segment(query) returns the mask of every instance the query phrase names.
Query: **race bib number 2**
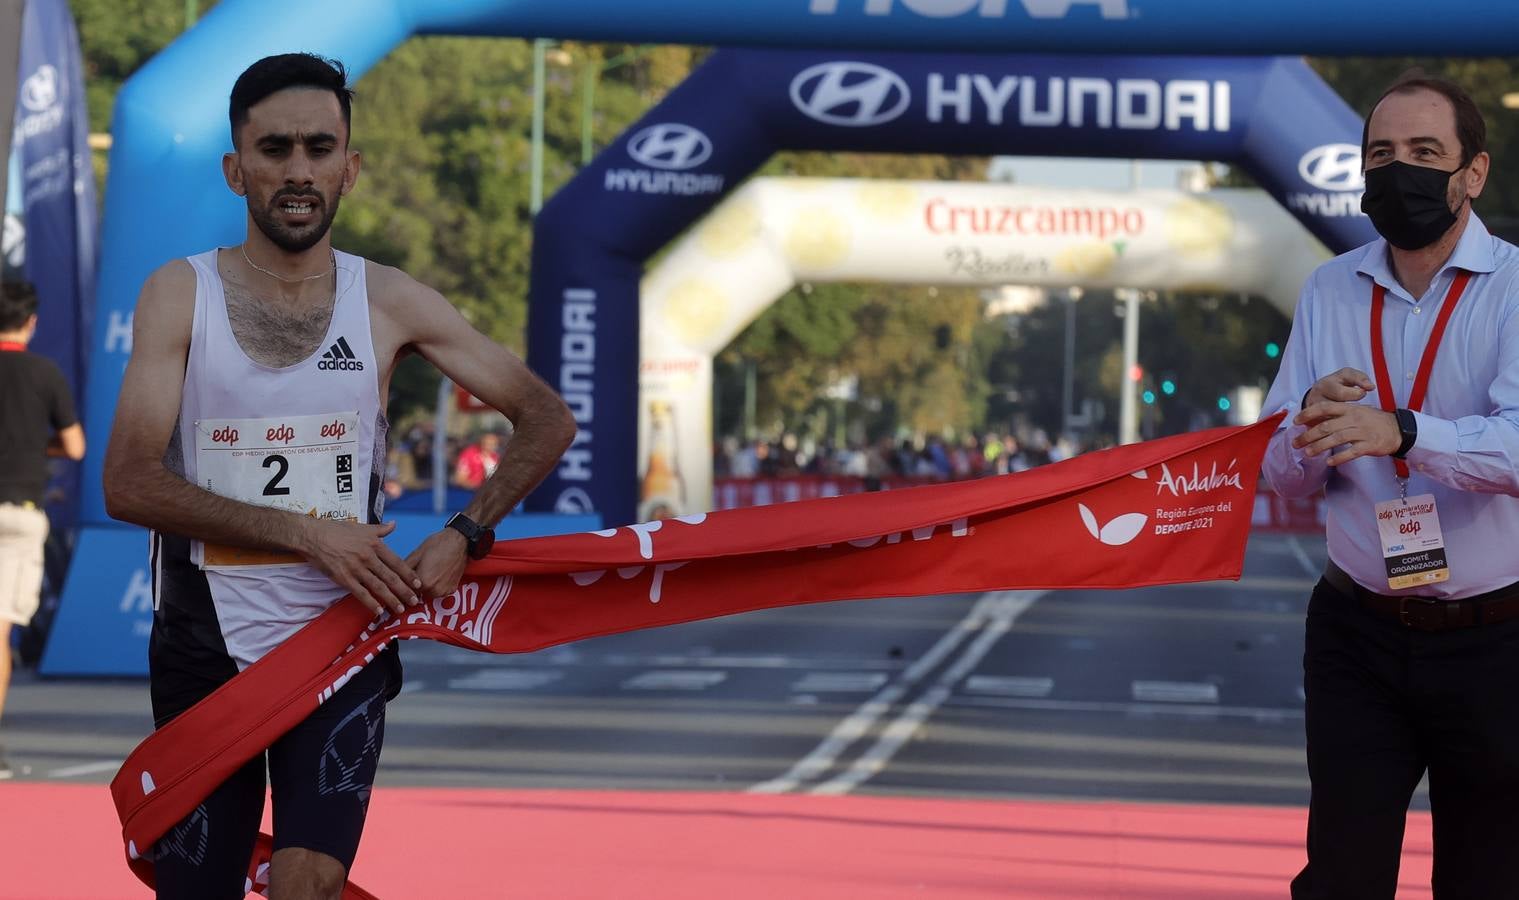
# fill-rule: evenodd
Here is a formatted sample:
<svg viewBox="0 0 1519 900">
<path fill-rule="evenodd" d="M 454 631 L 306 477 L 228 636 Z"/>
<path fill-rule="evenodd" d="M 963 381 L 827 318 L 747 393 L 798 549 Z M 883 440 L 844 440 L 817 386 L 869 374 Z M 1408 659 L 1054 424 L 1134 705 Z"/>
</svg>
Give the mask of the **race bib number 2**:
<svg viewBox="0 0 1519 900">
<path fill-rule="evenodd" d="M 195 421 L 197 484 L 210 492 L 248 504 L 277 508 L 313 517 L 357 521 L 361 519 L 363 485 L 356 484 L 356 455 L 359 433 L 357 411 L 330 414 L 251 419 L 205 419 Z M 304 564 L 306 560 L 293 553 L 242 548 L 205 543 L 202 566 L 208 568 Z"/>
</svg>

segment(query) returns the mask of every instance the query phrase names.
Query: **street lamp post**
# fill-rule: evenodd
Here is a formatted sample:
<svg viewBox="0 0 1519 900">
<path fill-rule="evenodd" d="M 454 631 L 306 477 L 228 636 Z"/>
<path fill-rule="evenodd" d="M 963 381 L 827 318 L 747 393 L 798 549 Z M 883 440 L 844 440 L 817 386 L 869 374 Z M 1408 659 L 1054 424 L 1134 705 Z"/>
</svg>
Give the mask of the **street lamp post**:
<svg viewBox="0 0 1519 900">
<path fill-rule="evenodd" d="M 1138 367 L 1139 319 L 1140 315 L 1140 290 L 1133 288 L 1120 289 L 1125 303 L 1123 350 L 1123 376 L 1121 383 L 1119 444 L 1135 443 L 1139 440 L 1138 425 L 1138 393 L 1140 389 L 1139 381 L 1134 377 Z"/>
<path fill-rule="evenodd" d="M 592 123 L 594 111 L 594 99 L 601 67 L 592 63 L 588 63 L 583 66 L 582 73 L 581 147 L 581 165 L 591 162 L 593 147 L 593 132 Z"/>
<path fill-rule="evenodd" d="M 1075 340 L 1076 318 L 1076 304 L 1082 295 L 1080 287 L 1072 287 L 1067 290 L 1065 303 L 1064 366 L 1062 382 L 1062 412 L 1061 421 L 1062 435 L 1069 435 L 1072 431 L 1072 423 L 1074 395 Z"/>
<path fill-rule="evenodd" d="M 550 42 L 546 39 L 540 38 L 534 40 L 532 63 L 533 68 L 532 113 L 530 167 L 530 214 L 536 216 L 543 204 L 543 156 L 545 97 L 545 68 L 546 52 Z"/>
<path fill-rule="evenodd" d="M 591 161 L 594 151 L 593 124 L 595 97 L 600 76 L 605 73 L 634 61 L 648 52 L 649 48 L 640 46 L 626 51 L 599 63 L 590 60 L 584 66 L 582 72 L 581 151 L 581 164 L 587 164 Z"/>
</svg>

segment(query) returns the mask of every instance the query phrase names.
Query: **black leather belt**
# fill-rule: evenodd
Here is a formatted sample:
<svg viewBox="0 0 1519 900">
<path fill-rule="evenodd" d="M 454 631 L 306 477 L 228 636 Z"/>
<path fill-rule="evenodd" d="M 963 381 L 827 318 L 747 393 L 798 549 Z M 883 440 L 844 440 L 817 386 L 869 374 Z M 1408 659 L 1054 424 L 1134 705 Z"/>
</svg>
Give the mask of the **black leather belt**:
<svg viewBox="0 0 1519 900">
<path fill-rule="evenodd" d="M 1468 598 L 1456 600 L 1427 597 L 1386 595 L 1373 592 L 1361 586 L 1331 560 L 1324 574 L 1325 581 L 1343 595 L 1357 599 L 1367 610 L 1412 629 L 1433 632 L 1491 624 L 1519 618 L 1519 582 Z"/>
</svg>

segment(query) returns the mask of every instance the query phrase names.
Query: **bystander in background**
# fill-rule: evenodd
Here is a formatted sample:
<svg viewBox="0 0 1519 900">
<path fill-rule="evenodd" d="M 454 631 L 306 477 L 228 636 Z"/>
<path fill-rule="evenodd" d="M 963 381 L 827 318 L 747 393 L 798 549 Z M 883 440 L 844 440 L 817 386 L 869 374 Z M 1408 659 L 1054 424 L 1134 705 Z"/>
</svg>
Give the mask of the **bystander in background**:
<svg viewBox="0 0 1519 900">
<path fill-rule="evenodd" d="M 14 282 L 0 284 L 0 715 L 3 711 L 12 665 L 10 645 L 12 626 L 27 626 L 38 608 L 43 577 L 44 548 L 50 525 L 42 506 L 48 475 L 47 456 L 82 459 L 86 445 L 66 379 L 54 361 L 26 350 L 37 325 L 37 296 L 30 283 Z M 0 746 L 0 779 L 11 777 L 12 771 Z"/>
</svg>

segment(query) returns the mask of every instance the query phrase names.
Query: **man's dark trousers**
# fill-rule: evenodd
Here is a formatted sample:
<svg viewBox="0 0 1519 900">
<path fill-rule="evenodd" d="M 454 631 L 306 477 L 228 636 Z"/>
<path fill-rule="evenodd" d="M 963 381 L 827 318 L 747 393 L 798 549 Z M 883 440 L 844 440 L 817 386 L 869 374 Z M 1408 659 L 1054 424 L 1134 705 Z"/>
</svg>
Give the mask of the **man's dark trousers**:
<svg viewBox="0 0 1519 900">
<path fill-rule="evenodd" d="M 1292 883 L 1293 900 L 1394 900 L 1406 812 L 1414 790 L 1427 769 L 1434 826 L 1434 900 L 1500 900 L 1519 897 L 1519 620 L 1439 632 L 1416 631 L 1370 611 L 1321 580 L 1312 594 L 1307 617 L 1304 661 L 1308 763 L 1313 787 L 1308 830 L 1308 864 Z"/>
</svg>

